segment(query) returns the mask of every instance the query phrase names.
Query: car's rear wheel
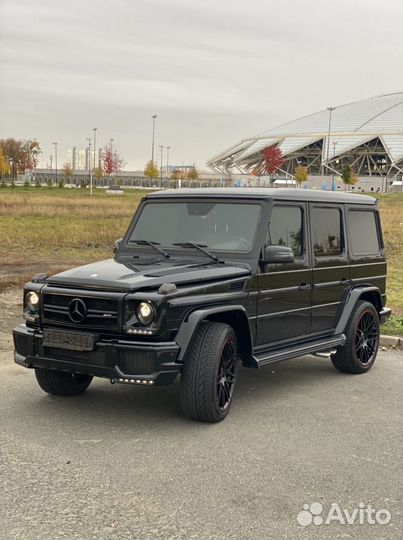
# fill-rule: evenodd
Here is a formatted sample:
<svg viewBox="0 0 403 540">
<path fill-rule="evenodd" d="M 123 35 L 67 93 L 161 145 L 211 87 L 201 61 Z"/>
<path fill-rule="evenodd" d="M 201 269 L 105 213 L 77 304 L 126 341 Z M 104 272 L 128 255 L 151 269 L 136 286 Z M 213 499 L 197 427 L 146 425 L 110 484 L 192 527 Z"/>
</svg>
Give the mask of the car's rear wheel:
<svg viewBox="0 0 403 540">
<path fill-rule="evenodd" d="M 181 379 L 181 405 L 186 415 L 195 420 L 207 422 L 217 422 L 223 420 L 227 415 L 231 405 L 235 386 L 237 370 L 237 339 L 233 330 L 228 324 L 212 322 L 205 322 L 200 325 L 195 334 L 184 362 Z"/>
<path fill-rule="evenodd" d="M 379 345 L 380 330 L 379 317 L 375 307 L 371 303 L 364 301 L 360 301 L 356 309 L 349 322 L 346 333 L 346 342 L 345 346 L 339 348 L 335 354 L 331 357 L 333 364 L 339 371 L 358 374 L 367 372 L 373 365 L 376 358 Z"/>
<path fill-rule="evenodd" d="M 36 368 L 35 371 L 36 378 L 39 385 L 44 391 L 50 394 L 64 396 L 69 396 L 81 394 L 85 391 L 91 382 L 93 377 L 85 374 L 70 373 L 61 371 L 42 368 Z"/>
</svg>

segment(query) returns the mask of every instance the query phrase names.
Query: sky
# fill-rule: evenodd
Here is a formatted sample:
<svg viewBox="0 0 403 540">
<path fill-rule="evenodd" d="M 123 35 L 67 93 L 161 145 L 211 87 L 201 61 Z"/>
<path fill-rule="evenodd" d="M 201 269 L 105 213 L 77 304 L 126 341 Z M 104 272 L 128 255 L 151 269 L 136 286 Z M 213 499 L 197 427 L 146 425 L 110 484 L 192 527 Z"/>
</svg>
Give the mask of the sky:
<svg viewBox="0 0 403 540">
<path fill-rule="evenodd" d="M 399 0 L 156 0 L 0 0 L 0 138 L 38 138 L 43 151 L 40 164 L 46 165 L 53 150 L 52 142 L 58 142 L 58 163 L 67 162 L 67 150 L 73 146 L 82 147 L 97 127 L 97 148 L 111 140 L 127 163 L 126 170 L 142 169 L 151 156 L 152 138 L 152 115 L 157 114 L 155 135 L 156 159 L 160 156 L 159 145 L 170 146 L 170 164 L 195 164 L 202 170 L 209 158 L 242 139 L 322 108 L 402 90 L 402 4 Z"/>
</svg>

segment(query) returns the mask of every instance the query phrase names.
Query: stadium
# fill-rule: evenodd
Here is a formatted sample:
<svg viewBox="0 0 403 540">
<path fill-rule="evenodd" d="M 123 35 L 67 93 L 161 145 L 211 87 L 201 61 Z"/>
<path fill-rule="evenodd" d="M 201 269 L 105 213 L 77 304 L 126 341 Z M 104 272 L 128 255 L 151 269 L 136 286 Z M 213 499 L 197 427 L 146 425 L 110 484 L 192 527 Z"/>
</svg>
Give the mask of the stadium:
<svg viewBox="0 0 403 540">
<path fill-rule="evenodd" d="M 340 176 L 344 165 L 350 165 L 358 178 L 357 189 L 388 189 L 392 186 L 402 186 L 403 163 L 403 92 L 378 96 L 360 101 L 329 108 L 270 129 L 259 134 L 242 140 L 227 150 L 210 159 L 206 164 L 219 173 L 234 176 L 250 175 L 262 161 L 264 151 L 269 147 L 277 147 L 282 151 L 283 163 L 276 174 L 277 181 L 282 182 L 290 180 L 293 184 L 295 168 L 299 165 L 307 166 L 309 172 L 308 187 L 329 186 L 328 179 Z"/>
</svg>

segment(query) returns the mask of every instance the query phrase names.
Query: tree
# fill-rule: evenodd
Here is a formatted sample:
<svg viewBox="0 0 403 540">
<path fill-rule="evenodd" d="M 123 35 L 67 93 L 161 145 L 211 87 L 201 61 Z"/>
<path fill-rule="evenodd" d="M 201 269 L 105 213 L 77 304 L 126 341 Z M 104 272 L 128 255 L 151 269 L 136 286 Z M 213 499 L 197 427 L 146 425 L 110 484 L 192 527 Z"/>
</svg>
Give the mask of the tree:
<svg viewBox="0 0 403 540">
<path fill-rule="evenodd" d="M 105 145 L 105 146 L 102 152 L 102 168 L 106 175 L 111 176 L 112 174 L 120 172 L 124 167 L 126 163 L 123 158 L 119 155 L 117 151 L 113 151 L 111 146 Z"/>
<path fill-rule="evenodd" d="M 7 162 L 11 164 L 11 173 L 14 179 L 18 173 L 23 173 L 27 170 L 32 170 L 38 165 L 38 157 L 41 152 L 39 143 L 36 139 L 20 140 L 12 138 L 0 140 L 0 146 Z"/>
<path fill-rule="evenodd" d="M 284 161 L 283 155 L 280 149 L 276 146 L 271 146 L 265 148 L 263 152 L 263 159 L 258 163 L 253 172 L 255 176 L 267 175 L 271 175 L 277 171 L 282 165 Z"/>
<path fill-rule="evenodd" d="M 187 173 L 186 178 L 192 181 L 196 181 L 199 177 L 199 173 L 195 165 L 194 163 Z"/>
<path fill-rule="evenodd" d="M 351 166 L 351 165 L 347 164 L 343 166 L 342 170 L 341 179 L 345 186 L 345 190 L 347 186 L 348 185 L 353 185 L 357 183 L 358 178 Z"/>
<path fill-rule="evenodd" d="M 182 177 L 182 173 L 180 169 L 174 169 L 171 174 L 171 179 L 175 180 L 176 181 L 180 180 Z"/>
<path fill-rule="evenodd" d="M 308 167 L 300 165 L 298 165 L 295 169 L 294 173 L 295 179 L 299 186 L 300 188 L 302 183 L 307 181 L 308 177 Z"/>
<path fill-rule="evenodd" d="M 114 167 L 113 166 L 113 154 L 112 150 L 110 146 L 105 145 L 105 146 L 102 153 L 102 166 L 104 171 L 106 175 L 111 176 L 113 172 Z"/>
<path fill-rule="evenodd" d="M 156 165 L 154 161 L 150 160 L 146 165 L 144 171 L 144 175 L 152 180 L 153 179 L 157 178 L 159 175 L 159 169 L 157 165 Z"/>
<path fill-rule="evenodd" d="M 119 173 L 126 165 L 126 161 L 119 155 L 117 151 L 114 151 L 113 154 L 113 172 L 115 173 Z"/>
<path fill-rule="evenodd" d="M 96 167 L 94 171 L 95 178 L 98 180 L 100 180 L 103 176 L 103 171 L 102 167 Z"/>
<path fill-rule="evenodd" d="M 0 145 L 0 178 L 4 178 L 2 177 L 7 176 L 10 174 L 10 165 L 5 156 L 2 148 Z"/>
<path fill-rule="evenodd" d="M 71 178 L 73 174 L 73 172 L 72 165 L 68 162 L 66 162 L 63 166 L 62 170 L 62 174 L 67 178 Z"/>
</svg>

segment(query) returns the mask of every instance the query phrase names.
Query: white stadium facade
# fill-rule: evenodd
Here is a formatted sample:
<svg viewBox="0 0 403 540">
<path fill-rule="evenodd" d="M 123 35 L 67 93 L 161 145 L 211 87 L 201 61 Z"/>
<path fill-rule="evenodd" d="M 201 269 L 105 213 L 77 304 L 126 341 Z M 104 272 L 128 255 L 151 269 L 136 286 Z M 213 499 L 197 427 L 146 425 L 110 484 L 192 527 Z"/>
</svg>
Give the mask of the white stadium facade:
<svg viewBox="0 0 403 540">
<path fill-rule="evenodd" d="M 264 149 L 275 146 L 281 150 L 284 160 L 276 175 L 279 182 L 293 181 L 295 168 L 300 164 L 308 167 L 309 177 L 307 187 L 324 187 L 329 184 L 328 179 L 340 177 L 344 164 L 350 164 L 358 178 L 356 189 L 388 189 L 392 186 L 401 186 L 403 171 L 403 93 L 392 93 L 326 109 L 281 125 L 252 137 L 244 139 L 225 151 L 210 159 L 206 165 L 224 175 L 231 175 L 239 185 L 245 184 L 245 174 L 252 180 L 251 174 L 257 165 L 262 162 Z"/>
</svg>

